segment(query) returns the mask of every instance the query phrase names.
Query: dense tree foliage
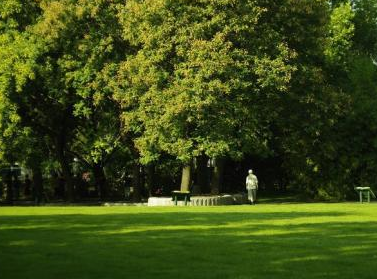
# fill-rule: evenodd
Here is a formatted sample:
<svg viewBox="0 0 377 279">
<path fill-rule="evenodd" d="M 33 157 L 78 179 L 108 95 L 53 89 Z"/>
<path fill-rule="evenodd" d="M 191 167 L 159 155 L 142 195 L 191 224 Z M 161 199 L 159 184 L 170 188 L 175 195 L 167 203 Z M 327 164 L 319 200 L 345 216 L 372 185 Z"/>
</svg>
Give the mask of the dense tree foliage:
<svg viewBox="0 0 377 279">
<path fill-rule="evenodd" d="M 3 166 L 19 164 L 33 172 L 34 197 L 41 197 L 43 192 L 69 200 L 93 197 L 104 199 L 124 197 L 125 186 L 133 188 L 133 198 L 138 200 L 157 191 L 164 194 L 179 187 L 199 193 L 228 191 L 235 192 L 242 189 L 246 168 L 255 167 L 262 186 L 268 189 L 291 189 L 312 198 L 343 199 L 352 196 L 353 186 L 377 186 L 373 171 L 377 166 L 376 122 L 377 66 L 377 6 L 374 0 L 353 1 L 299 0 L 220 0 L 173 0 L 1 0 L 0 13 L 0 159 Z M 11 191 L 13 186 L 3 174 L 3 181 Z"/>
</svg>

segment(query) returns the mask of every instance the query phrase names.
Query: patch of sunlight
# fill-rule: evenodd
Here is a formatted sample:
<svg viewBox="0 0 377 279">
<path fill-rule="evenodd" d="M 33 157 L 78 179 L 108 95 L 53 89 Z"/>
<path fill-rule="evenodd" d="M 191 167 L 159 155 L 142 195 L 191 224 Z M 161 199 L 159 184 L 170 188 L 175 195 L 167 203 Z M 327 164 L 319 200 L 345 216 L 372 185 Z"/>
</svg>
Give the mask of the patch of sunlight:
<svg viewBox="0 0 377 279">
<path fill-rule="evenodd" d="M 8 244 L 8 246 L 15 246 L 22 247 L 31 246 L 35 245 L 35 241 L 31 240 L 20 240 L 16 241 L 10 241 Z"/>
<path fill-rule="evenodd" d="M 97 234 L 104 235 L 126 234 L 139 233 L 145 232 L 162 231 L 184 231 L 201 230 L 218 229 L 222 229 L 230 226 L 222 225 L 218 225 L 214 226 L 210 225 L 207 226 L 203 225 L 194 226 L 190 225 L 191 226 L 183 225 L 174 225 L 172 226 L 149 226 L 133 227 L 129 227 L 121 228 L 114 230 L 98 231 L 94 232 Z M 92 234 L 93 232 L 94 231 L 90 231 L 86 232 L 83 232 L 83 234 Z"/>
<path fill-rule="evenodd" d="M 311 261 L 321 261 L 328 259 L 328 257 L 324 255 L 321 256 L 317 255 L 313 255 L 311 256 L 293 257 L 280 259 L 275 261 L 272 261 L 273 264 L 284 264 L 294 262 Z"/>
<path fill-rule="evenodd" d="M 236 234 L 240 236 L 257 235 L 280 235 L 296 233 L 309 233 L 315 231 L 315 229 L 310 229 L 306 227 L 302 227 L 302 225 L 306 225 L 318 223 L 324 223 L 324 219 L 318 220 L 313 219 L 308 222 L 308 218 L 300 218 L 301 220 L 297 221 L 297 218 L 293 221 L 289 219 L 272 221 L 270 220 L 251 220 L 239 222 L 231 222 L 220 224 L 202 225 L 204 224 L 196 225 L 153 225 L 136 226 L 102 230 L 81 232 L 83 234 L 90 234 L 94 233 L 102 235 L 130 234 L 148 232 L 169 231 L 173 232 L 174 231 L 211 231 L 211 233 L 221 232 L 221 234 L 227 234 L 232 235 Z M 261 228 L 261 224 L 273 226 L 265 229 Z M 327 221 L 330 223 L 337 219 L 334 218 L 332 221 Z M 301 227 L 293 227 L 296 225 L 301 225 Z M 76 227 L 80 227 L 80 225 L 76 225 Z"/>
<path fill-rule="evenodd" d="M 358 240 L 363 242 L 364 244 L 366 239 L 370 240 L 368 241 L 370 242 L 377 243 L 375 242 L 377 241 L 372 239 L 377 239 L 377 235 L 376 234 L 364 233 L 356 232 L 352 234 L 349 233 L 340 235 L 333 235 L 329 237 L 333 238 L 342 239 L 347 238 L 355 240 L 357 242 Z"/>
<path fill-rule="evenodd" d="M 238 236 L 257 236 L 276 235 L 285 235 L 295 233 L 309 233 L 313 232 L 313 230 L 305 229 L 302 228 L 298 229 L 286 228 L 288 229 L 259 229 L 254 231 L 231 233 L 228 234 L 235 234 Z"/>
<path fill-rule="evenodd" d="M 365 252 L 366 250 L 370 250 L 370 251 L 374 250 L 376 246 L 374 245 L 377 243 L 373 242 L 375 243 L 369 242 L 371 243 L 356 244 L 353 246 L 347 246 L 339 247 L 336 249 L 340 251 L 339 252 L 346 254 L 357 254 L 361 252 Z M 377 255 L 376 256 L 377 258 Z"/>
<path fill-rule="evenodd" d="M 250 227 L 250 225 L 257 225 L 251 222 L 245 223 L 230 223 L 218 225 L 174 225 L 166 226 L 168 225 L 160 226 L 155 225 L 153 226 L 125 227 L 114 230 L 108 229 L 110 230 L 92 231 L 82 232 L 82 234 L 88 234 L 107 235 L 128 234 L 141 233 L 169 231 L 171 232 L 178 231 L 184 232 L 187 231 L 191 231 L 203 232 L 207 231 L 213 234 L 220 233 L 223 235 L 236 235 L 240 236 L 261 235 L 279 235 L 297 233 L 308 233 L 314 231 L 307 228 L 289 228 L 281 226 L 277 228 L 261 229 L 257 227 Z"/>
<path fill-rule="evenodd" d="M 339 251 L 343 251 L 345 252 L 350 251 L 361 250 L 367 248 L 365 247 L 369 247 L 365 245 L 359 245 L 355 244 L 354 246 L 343 246 L 338 248 Z"/>
<path fill-rule="evenodd" d="M 284 219 L 262 220 L 255 220 L 254 224 L 264 224 L 283 225 L 301 225 L 310 224 L 327 223 L 348 222 L 355 222 L 354 218 L 348 218 L 336 216 L 332 217 L 328 216 L 324 217 L 309 217 L 311 218 L 305 217 L 283 218 Z M 362 222 L 364 221 L 359 221 Z"/>
</svg>

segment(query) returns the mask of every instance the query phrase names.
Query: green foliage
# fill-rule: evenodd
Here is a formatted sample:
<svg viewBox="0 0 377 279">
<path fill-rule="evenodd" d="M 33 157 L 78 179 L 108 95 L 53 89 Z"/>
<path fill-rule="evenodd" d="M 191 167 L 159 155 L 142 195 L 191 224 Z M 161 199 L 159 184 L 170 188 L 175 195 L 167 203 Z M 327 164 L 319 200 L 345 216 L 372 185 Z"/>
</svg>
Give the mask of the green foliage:
<svg viewBox="0 0 377 279">
<path fill-rule="evenodd" d="M 28 24 L 34 21 L 38 14 L 37 4 L 33 1 L 28 1 L 8 0 L 0 7 L 0 101 L 0 160 L 7 163 L 22 162 L 28 161 L 28 155 L 38 153 L 38 151 L 29 148 L 36 142 L 34 133 L 29 128 L 22 125 L 22 118 L 19 113 L 19 105 L 14 101 L 19 95 L 28 79 L 34 79 L 34 60 L 38 51 L 34 44 L 30 44 L 28 39 L 23 32 Z"/>
<path fill-rule="evenodd" d="M 375 108 L 377 69 L 370 57 L 373 53 L 372 40 L 368 33 L 369 28 L 374 28 L 375 21 L 371 19 L 376 10 L 375 5 L 368 1 L 353 1 L 352 8 L 347 0 L 333 7 L 329 23 L 329 31 L 324 52 L 326 56 L 326 71 L 329 78 L 328 82 L 339 92 L 333 104 L 338 107 L 336 114 L 331 113 L 332 125 L 321 131 L 322 135 L 319 139 L 320 146 L 315 153 L 311 151 L 311 163 L 303 176 L 303 180 L 309 189 L 305 189 L 313 196 L 328 200 L 340 200 L 353 195 L 355 186 L 364 186 L 376 187 L 376 181 L 372 172 L 376 165 L 374 153 L 376 153 L 374 141 L 375 129 L 374 125 L 376 112 Z M 361 39 L 360 34 L 365 31 L 366 37 L 362 36 L 365 40 Z"/>
<path fill-rule="evenodd" d="M 38 139 L 45 139 L 52 156 L 65 165 L 65 176 L 69 175 L 70 161 L 76 155 L 87 168 L 99 163 L 104 168 L 107 159 L 120 147 L 117 107 L 113 102 L 104 80 L 108 74 L 106 67 L 123 56 L 117 35 L 117 20 L 115 16 L 115 4 L 107 1 L 65 1 L 43 1 L 35 3 L 36 11 L 20 2 L 6 16 L 15 14 L 15 18 L 24 9 L 33 14 L 35 21 L 29 21 L 27 28 L 11 25 L 13 29 L 1 35 L 0 42 L 4 46 L 0 52 L 0 57 L 4 62 L 0 67 L 0 81 L 3 98 L 8 98 L 11 105 L 4 108 L 4 118 L 12 111 L 8 109 L 14 107 L 13 112 L 18 121 L 19 127 L 14 128 L 16 132 L 23 127 L 31 128 Z"/>
<path fill-rule="evenodd" d="M 324 52 L 326 57 L 329 61 L 329 63 L 345 63 L 350 52 L 352 45 L 352 40 L 354 33 L 355 28 L 354 26 L 353 19 L 355 15 L 350 3 L 346 2 L 333 9 L 330 19 L 329 26 L 329 33 L 327 37 L 327 44 Z"/>
<path fill-rule="evenodd" d="M 267 9 L 255 1 L 242 1 L 238 3 L 231 1 L 215 2 L 211 1 L 197 2 L 177 1 L 173 3 L 169 1 L 146 2 L 130 1 L 123 7 L 119 7 L 124 37 L 135 49 L 135 53 L 129 55 L 126 61 L 121 64 L 115 88 L 115 97 L 123 108 L 123 129 L 136 135 L 136 143 L 145 163 L 156 160 L 161 151 L 166 152 L 185 162 L 203 153 L 210 157 L 217 157 L 226 155 L 237 158 L 247 151 L 261 152 L 266 138 L 261 137 L 264 127 L 259 124 L 261 117 L 256 99 L 263 94 L 277 94 L 286 90 L 295 67 L 289 64 L 294 54 L 278 36 L 263 40 L 259 39 L 262 33 L 269 31 L 268 26 L 260 22 Z"/>
<path fill-rule="evenodd" d="M 355 37 L 354 39 L 356 48 L 360 51 L 359 52 L 374 56 L 375 60 L 377 56 L 377 3 L 373 0 L 354 0 L 355 18 L 354 20 L 356 28 L 355 31 Z"/>
</svg>

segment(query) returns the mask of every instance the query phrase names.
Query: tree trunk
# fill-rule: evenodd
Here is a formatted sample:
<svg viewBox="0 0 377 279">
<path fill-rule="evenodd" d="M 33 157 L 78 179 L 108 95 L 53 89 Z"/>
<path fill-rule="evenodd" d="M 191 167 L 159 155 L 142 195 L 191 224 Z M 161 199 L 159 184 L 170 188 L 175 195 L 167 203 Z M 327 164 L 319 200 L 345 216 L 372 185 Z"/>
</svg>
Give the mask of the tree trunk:
<svg viewBox="0 0 377 279">
<path fill-rule="evenodd" d="M 181 187 L 180 191 L 190 191 L 191 181 L 191 172 L 192 168 L 191 164 L 186 164 L 188 165 L 184 165 L 182 169 Z"/>
<path fill-rule="evenodd" d="M 96 185 L 98 190 L 99 196 L 101 200 L 105 200 L 109 198 L 109 195 L 110 193 L 106 177 L 104 171 L 104 169 L 101 164 L 95 164 L 93 167 L 93 173 Z"/>
<path fill-rule="evenodd" d="M 35 204 L 39 204 L 42 202 L 43 198 L 43 194 L 44 190 L 43 185 L 43 180 L 42 171 L 40 165 L 37 165 L 32 167 L 33 179 L 33 196 L 35 203 Z"/>
<path fill-rule="evenodd" d="M 222 187 L 223 177 L 224 163 L 224 159 L 222 158 L 214 158 L 213 161 L 214 166 L 213 167 L 213 171 L 211 179 L 211 194 L 217 194 L 221 193 Z"/>
<path fill-rule="evenodd" d="M 6 186 L 6 195 L 5 199 L 7 204 L 13 204 L 13 185 L 12 174 L 10 173 L 8 174 L 7 174 L 5 182 Z"/>
<path fill-rule="evenodd" d="M 140 172 L 139 185 L 140 193 L 141 197 L 145 196 L 146 192 L 145 194 L 145 185 L 146 181 L 145 176 L 145 169 L 143 165 L 139 165 L 140 167 Z"/>
<path fill-rule="evenodd" d="M 148 165 L 146 168 L 146 186 L 148 190 L 148 195 L 152 197 L 156 190 L 154 185 L 155 179 L 155 166 L 153 165 Z"/>
<path fill-rule="evenodd" d="M 140 202 L 141 200 L 141 185 L 140 180 L 141 182 L 140 175 L 140 164 L 136 162 L 134 162 L 132 170 L 132 182 L 133 192 L 132 196 L 133 202 Z"/>
<path fill-rule="evenodd" d="M 70 201 L 74 201 L 74 183 L 70 167 L 65 157 L 60 159 L 60 163 L 62 170 L 62 174 L 65 181 L 65 195 L 67 200 Z"/>
<path fill-rule="evenodd" d="M 65 195 L 67 200 L 70 201 L 74 201 L 74 182 L 72 176 L 71 170 L 67 156 L 65 150 L 65 134 L 64 136 L 63 134 L 58 137 L 56 146 L 57 156 L 60 165 L 62 170 L 62 174 L 65 182 Z"/>
<path fill-rule="evenodd" d="M 209 192 L 207 189 L 209 188 L 208 177 L 208 172 L 207 167 L 208 157 L 203 155 L 196 158 L 197 162 L 196 171 L 196 183 L 197 187 L 194 187 L 193 192 L 195 194 L 199 194 Z"/>
<path fill-rule="evenodd" d="M 129 147 L 133 158 L 132 173 L 132 181 L 131 181 L 133 189 L 132 198 L 133 202 L 140 202 L 141 200 L 141 172 L 140 168 L 141 168 L 139 161 L 140 156 L 139 152 L 132 141 L 130 141 Z"/>
</svg>

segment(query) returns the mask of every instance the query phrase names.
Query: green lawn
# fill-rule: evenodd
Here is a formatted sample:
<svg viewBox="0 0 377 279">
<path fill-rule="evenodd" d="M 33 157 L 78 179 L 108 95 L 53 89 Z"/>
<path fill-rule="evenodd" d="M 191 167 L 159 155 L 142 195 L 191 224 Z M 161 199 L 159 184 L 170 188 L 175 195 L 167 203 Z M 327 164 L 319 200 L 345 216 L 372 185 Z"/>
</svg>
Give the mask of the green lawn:
<svg viewBox="0 0 377 279">
<path fill-rule="evenodd" d="M 136 207 L 0 207 L 0 279 L 40 279 L 107 278 L 111 279 L 124 278 L 291 278 L 377 278 L 377 204 L 340 203 L 336 204 L 260 204 L 256 206 L 192 207 L 176 207 L 158 208 Z"/>
</svg>

